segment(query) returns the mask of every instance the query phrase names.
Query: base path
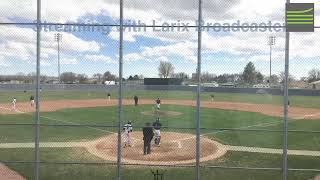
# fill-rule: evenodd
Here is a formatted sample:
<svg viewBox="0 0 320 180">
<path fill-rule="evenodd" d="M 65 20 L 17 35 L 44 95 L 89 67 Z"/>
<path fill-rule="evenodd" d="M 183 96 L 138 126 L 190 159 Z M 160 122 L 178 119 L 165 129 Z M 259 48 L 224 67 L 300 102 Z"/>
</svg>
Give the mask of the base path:
<svg viewBox="0 0 320 180">
<path fill-rule="evenodd" d="M 229 150 L 227 151 L 247 152 L 259 153 L 274 154 L 283 154 L 283 150 L 281 149 L 275 149 L 265 148 L 253 147 L 237 146 L 233 146 L 225 145 L 225 148 Z M 299 150 L 288 150 L 288 155 L 306 156 L 320 157 L 320 151 Z"/>
<path fill-rule="evenodd" d="M 201 101 L 201 107 L 207 108 L 211 108 L 227 110 L 233 110 L 251 112 L 255 112 L 271 116 L 282 117 L 283 115 L 283 107 L 278 105 L 260 104 L 241 103 L 231 102 L 221 102 Z M 119 100 L 113 99 L 109 101 L 104 99 L 89 99 L 87 100 L 68 100 L 46 101 L 41 101 L 41 112 L 47 112 L 56 111 L 61 109 L 72 108 L 99 107 L 108 106 L 116 106 Z M 290 107 L 289 112 L 289 117 L 295 119 L 320 119 L 320 109 L 310 108 Z M 11 104 L 0 104 L 0 114 L 14 114 L 24 112 L 34 112 L 34 108 L 30 107 L 30 104 L 26 102 L 22 102 L 17 104 L 17 111 L 11 111 Z M 162 104 L 192 106 L 196 106 L 196 101 L 188 100 L 162 100 Z M 140 105 L 155 104 L 154 100 L 142 99 L 138 101 Z M 129 99 L 123 99 L 123 105 L 134 105 L 133 100 Z"/>
<path fill-rule="evenodd" d="M 2 164 L 0 164 L 0 180 L 26 180 L 25 178 L 20 175 L 20 174 L 10 169 L 6 166 Z"/>
<path fill-rule="evenodd" d="M 93 141 L 85 142 L 40 142 L 40 148 L 87 148 L 89 152 L 91 152 L 94 154 L 101 152 L 93 152 L 96 151 L 105 151 L 103 159 L 107 159 L 107 151 L 111 149 L 117 149 L 116 142 L 116 134 L 112 134 L 98 139 Z M 258 153 L 273 154 L 282 154 L 284 150 L 280 149 L 264 148 L 258 147 L 238 146 L 224 145 L 217 142 L 211 140 L 205 137 L 201 137 L 201 143 L 206 144 L 209 142 L 214 146 L 221 150 L 220 153 L 225 151 L 248 152 Z M 189 134 L 175 133 L 164 133 L 163 139 L 165 136 L 166 138 L 170 137 L 172 139 L 165 139 L 167 140 L 161 148 L 156 147 L 161 150 L 165 147 L 174 148 L 183 149 L 183 145 L 188 148 L 195 148 L 194 140 L 195 136 Z M 30 148 L 34 148 L 35 143 L 0 143 L 0 149 L 12 149 L 19 148 L 17 149 Z M 320 157 L 320 151 L 300 150 L 288 150 L 288 155 L 307 156 Z M 135 133 L 133 141 L 134 142 L 133 147 L 131 150 L 136 149 L 139 147 L 136 153 L 141 151 L 141 146 L 142 140 L 136 138 L 142 136 Z M 215 151 L 213 148 L 211 152 Z M 106 143 L 110 140 L 110 142 Z"/>
</svg>

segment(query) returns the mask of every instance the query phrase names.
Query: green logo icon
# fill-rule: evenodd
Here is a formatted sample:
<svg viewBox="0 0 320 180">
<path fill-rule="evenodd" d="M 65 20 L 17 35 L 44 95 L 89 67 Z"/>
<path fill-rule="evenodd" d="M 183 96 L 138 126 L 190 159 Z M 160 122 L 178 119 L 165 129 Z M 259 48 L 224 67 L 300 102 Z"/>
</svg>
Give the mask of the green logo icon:
<svg viewBox="0 0 320 180">
<path fill-rule="evenodd" d="M 314 3 L 289 3 L 291 4 L 286 4 L 286 20 L 287 24 L 286 25 L 286 31 L 289 32 L 314 32 Z"/>
</svg>

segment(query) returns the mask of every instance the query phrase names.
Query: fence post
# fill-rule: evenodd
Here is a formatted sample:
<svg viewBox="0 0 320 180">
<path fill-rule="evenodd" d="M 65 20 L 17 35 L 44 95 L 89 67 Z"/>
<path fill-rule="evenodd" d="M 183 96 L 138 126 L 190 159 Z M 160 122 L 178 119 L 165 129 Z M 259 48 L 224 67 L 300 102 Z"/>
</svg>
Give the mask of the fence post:
<svg viewBox="0 0 320 180">
<path fill-rule="evenodd" d="M 40 137 L 39 139 L 40 133 L 40 93 L 39 95 L 40 89 L 40 57 L 41 51 L 40 47 L 41 39 L 41 0 L 37 0 L 37 34 L 36 61 L 36 105 L 35 124 L 35 180 L 39 180 L 40 178 L 40 160 L 39 143 Z"/>
<path fill-rule="evenodd" d="M 283 143 L 283 180 L 287 180 L 288 178 L 288 100 L 289 102 L 288 95 L 288 86 L 289 66 L 289 49 L 290 37 L 290 33 L 288 32 L 286 32 L 285 50 L 285 70 L 284 89 L 284 124 L 283 126 L 284 130 Z M 286 0 L 286 3 L 289 4 L 290 2 L 290 0 Z M 286 26 L 287 24 L 287 18 L 285 18 L 286 20 Z M 286 9 L 285 12 L 286 14 Z"/>
<path fill-rule="evenodd" d="M 198 19 L 198 51 L 197 73 L 197 102 L 196 121 L 196 179 L 199 180 L 201 179 L 200 174 L 200 129 L 200 104 L 201 83 L 201 60 L 202 36 L 202 0 L 199 0 Z"/>
<path fill-rule="evenodd" d="M 117 179 L 120 180 L 121 180 L 121 157 L 122 155 L 121 150 L 122 152 L 121 145 L 121 136 L 122 116 L 123 111 L 122 102 L 122 88 L 123 68 L 123 0 L 120 0 L 120 21 L 119 44 L 119 89 L 118 108 L 118 139 L 117 158 Z"/>
</svg>

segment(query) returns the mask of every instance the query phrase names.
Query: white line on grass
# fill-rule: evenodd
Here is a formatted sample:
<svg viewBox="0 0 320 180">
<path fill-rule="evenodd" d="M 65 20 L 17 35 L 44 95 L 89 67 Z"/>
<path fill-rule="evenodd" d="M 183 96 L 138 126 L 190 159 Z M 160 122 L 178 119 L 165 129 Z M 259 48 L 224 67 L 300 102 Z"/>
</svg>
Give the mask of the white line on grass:
<svg viewBox="0 0 320 180">
<path fill-rule="evenodd" d="M 282 121 L 276 121 L 278 122 L 265 123 L 257 124 L 248 126 L 240 127 L 238 128 L 241 129 L 256 127 L 266 127 L 276 125 L 283 123 Z M 203 135 L 216 134 L 222 132 L 228 131 L 230 130 L 220 130 L 222 131 L 218 131 L 209 133 L 202 134 L 203 137 Z M 299 120 L 300 119 L 296 119 L 288 121 L 288 123 L 294 122 Z"/>
<path fill-rule="evenodd" d="M 275 125 L 283 123 L 282 121 L 276 121 L 278 122 L 266 123 L 262 123 L 248 126 L 240 127 L 238 128 L 241 129 L 255 127 L 266 127 Z M 201 134 L 200 137 L 212 134 L 218 134 L 218 133 L 230 131 L 231 130 L 220 130 L 222 131 L 218 131 L 207 133 Z M 183 141 L 195 138 L 195 136 L 186 138 L 180 139 L 176 140 L 178 141 Z M 294 119 L 296 120 L 290 120 L 288 123 L 300 120 L 298 119 Z"/>
<path fill-rule="evenodd" d="M 57 119 L 50 117 L 44 116 L 40 116 L 40 117 L 50 120 L 59 122 L 68 123 L 74 125 L 80 125 L 82 124 L 74 123 L 69 121 L 65 121 Z M 105 130 L 98 128 L 85 126 L 88 128 L 100 131 L 109 133 L 113 134 L 117 134 L 117 133 Z M 17 112 L 21 114 L 33 115 L 32 114 L 32 113 L 25 112 L 18 110 L 14 110 Z M 0 106 L 0 109 L 11 110 L 11 109 L 3 107 Z"/>
<path fill-rule="evenodd" d="M 239 127 L 239 129 L 249 128 L 256 127 L 266 127 L 276 125 L 283 123 L 282 121 L 274 121 L 276 122 L 263 123 L 247 126 Z M 75 125 L 80 125 L 82 124 L 72 123 L 74 122 L 60 120 L 53 118 L 44 116 L 40 116 L 40 117 L 55 121 L 61 122 L 68 123 Z M 218 131 L 207 133 L 205 133 L 200 135 L 201 137 L 204 136 L 212 134 L 217 134 L 222 132 L 226 132 L 230 130 L 220 130 L 222 131 Z M 111 134 L 117 134 L 117 133 L 105 130 L 98 128 L 90 127 L 86 127 L 88 128 L 104 132 L 107 132 Z M 179 141 L 183 141 L 195 138 L 196 137 L 188 137 L 190 138 L 186 138 L 175 140 L 176 142 Z M 32 115 L 30 113 L 24 112 L 17 110 L 15 111 L 24 114 L 28 114 Z M 294 122 L 299 120 L 301 119 L 293 119 L 295 120 L 290 120 L 288 123 Z M 1 107 L 0 108 L 1 109 L 11 110 L 12 109 Z M 308 116 L 307 114 L 306 116 Z M 310 116 L 312 116 L 311 114 Z M 135 139 L 134 137 L 133 139 Z"/>
<path fill-rule="evenodd" d="M 82 125 L 80 124 L 74 123 L 69 121 L 65 121 L 57 119 L 50 117 L 44 116 L 40 116 L 40 117 L 50 120 L 59 122 L 68 123 L 74 125 Z M 91 129 L 96 130 L 103 132 L 106 132 L 112 134 L 119 134 L 114 132 L 113 132 L 106 130 L 105 130 L 98 128 L 86 126 L 86 127 Z M 25 112 L 17 110 L 15 111 L 22 114 L 24 114 L 31 115 L 32 113 Z M 4 107 L 3 107 L 0 106 L 0 109 L 12 110 Z M 141 139 L 131 138 L 134 139 L 139 140 Z"/>
</svg>

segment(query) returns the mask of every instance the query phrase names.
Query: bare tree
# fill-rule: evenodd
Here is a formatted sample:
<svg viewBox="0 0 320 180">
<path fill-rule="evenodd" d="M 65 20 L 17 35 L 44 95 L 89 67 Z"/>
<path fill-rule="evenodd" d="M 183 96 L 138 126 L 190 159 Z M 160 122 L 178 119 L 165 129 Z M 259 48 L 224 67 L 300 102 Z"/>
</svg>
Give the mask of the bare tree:
<svg viewBox="0 0 320 180">
<path fill-rule="evenodd" d="M 279 75 L 279 79 L 281 83 L 284 83 L 285 75 L 284 71 L 283 73 L 282 71 Z M 295 79 L 293 75 L 289 74 L 288 77 L 288 83 L 291 83 L 295 81 Z"/>
<path fill-rule="evenodd" d="M 160 64 L 158 68 L 159 73 L 159 77 L 162 78 L 168 78 L 172 76 L 174 72 L 174 66 L 169 62 L 164 61 L 160 61 Z"/>
<path fill-rule="evenodd" d="M 272 75 L 270 81 L 269 79 L 267 80 L 273 84 L 278 84 L 280 80 L 279 81 L 279 77 L 275 74 Z"/>
<path fill-rule="evenodd" d="M 83 83 L 87 82 L 88 78 L 89 77 L 85 74 L 78 74 L 77 77 L 77 81 L 78 79 L 79 83 Z"/>
<path fill-rule="evenodd" d="M 309 83 L 312 82 L 320 80 L 320 70 L 316 69 L 313 69 L 309 71 L 308 74 L 308 81 Z"/>
<path fill-rule="evenodd" d="M 179 72 L 181 73 L 175 73 L 171 76 L 174 78 L 185 79 L 189 79 L 189 78 L 188 74 L 187 74 L 183 72 Z"/>
<path fill-rule="evenodd" d="M 98 83 L 101 83 L 103 76 L 102 74 L 98 73 L 97 73 L 93 75 L 93 79 L 94 77 Z"/>
<path fill-rule="evenodd" d="M 210 74 L 209 72 L 205 72 L 201 74 L 201 82 L 205 83 L 214 81 L 214 80 L 216 76 L 215 74 Z"/>
</svg>

